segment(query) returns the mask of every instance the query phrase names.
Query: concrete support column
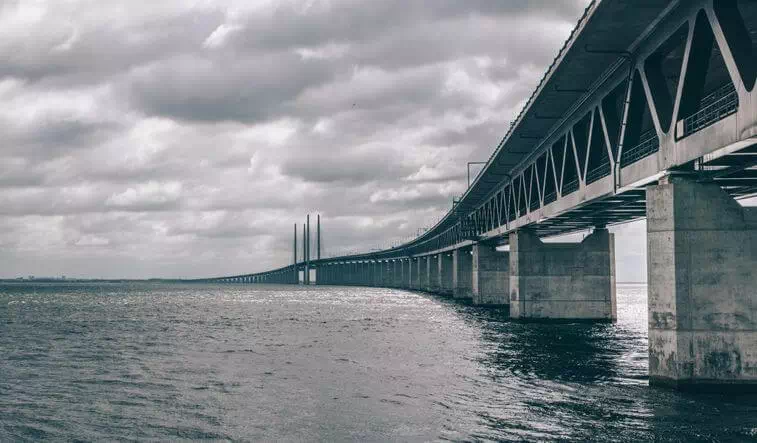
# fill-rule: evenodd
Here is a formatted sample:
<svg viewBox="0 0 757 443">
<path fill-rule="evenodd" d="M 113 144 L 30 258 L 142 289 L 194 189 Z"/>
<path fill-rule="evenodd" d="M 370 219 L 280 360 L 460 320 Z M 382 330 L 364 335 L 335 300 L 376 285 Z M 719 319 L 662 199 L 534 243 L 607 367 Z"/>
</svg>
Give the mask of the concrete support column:
<svg viewBox="0 0 757 443">
<path fill-rule="evenodd" d="M 381 286 L 381 263 L 378 261 L 369 262 L 371 274 L 369 281 L 368 286 L 377 287 Z"/>
<path fill-rule="evenodd" d="M 453 279 L 452 285 L 453 287 L 453 298 L 472 298 L 472 256 L 470 247 L 453 250 L 453 271 L 452 269 Z"/>
<path fill-rule="evenodd" d="M 428 291 L 429 281 L 429 263 L 428 256 L 423 256 L 418 258 L 419 282 L 419 290 L 424 291 Z"/>
<path fill-rule="evenodd" d="M 382 286 L 386 288 L 391 288 L 393 285 L 393 272 L 392 274 L 393 269 L 392 264 L 393 264 L 391 260 L 386 260 L 382 263 L 383 269 L 383 273 Z"/>
<path fill-rule="evenodd" d="M 412 271 L 413 275 L 412 280 L 412 289 L 421 290 L 422 286 L 422 282 L 421 261 L 422 263 L 421 257 L 414 257 L 412 264 Z"/>
<path fill-rule="evenodd" d="M 707 385 L 738 385 L 757 389 L 757 208 L 744 208 L 716 184 L 698 183 L 680 177 L 663 177 L 658 185 L 647 187 L 648 306 L 649 332 L 649 365 L 650 383 L 680 387 Z"/>
<path fill-rule="evenodd" d="M 443 253 L 439 255 L 438 264 L 439 293 L 445 295 L 452 295 L 453 291 L 453 253 Z"/>
<path fill-rule="evenodd" d="M 406 271 L 405 262 L 403 259 L 399 259 L 396 263 L 398 271 L 397 275 L 397 279 L 396 288 L 402 288 L 406 287 Z"/>
<path fill-rule="evenodd" d="M 472 246 L 471 269 L 471 293 L 474 305 L 496 305 L 503 306 L 509 304 L 509 256 L 508 252 L 497 251 L 493 245 L 478 243 Z"/>
<path fill-rule="evenodd" d="M 413 280 L 415 274 L 413 271 L 413 259 L 409 257 L 406 261 L 404 266 L 405 272 L 405 279 L 406 277 L 405 283 L 407 289 L 414 289 Z"/>
<path fill-rule="evenodd" d="M 355 285 L 356 281 L 357 264 L 353 262 L 348 262 L 345 266 L 345 281 L 346 285 L 351 285 L 349 286 Z"/>
<path fill-rule="evenodd" d="M 382 261 L 377 261 L 376 264 L 378 273 L 375 279 L 376 282 L 375 287 L 385 287 L 386 271 L 386 262 Z"/>
<path fill-rule="evenodd" d="M 526 230 L 517 231 L 510 234 L 510 314 L 511 318 L 534 319 L 547 319 L 616 320 L 616 301 L 614 235 L 603 228 L 599 228 L 579 243 L 544 243 L 534 234 Z"/>
<path fill-rule="evenodd" d="M 391 260 L 387 260 L 382 263 L 383 271 L 382 286 L 386 288 L 391 288 L 393 285 L 393 263 Z"/>
<path fill-rule="evenodd" d="M 434 293 L 438 293 L 440 289 L 439 269 L 439 265 L 440 255 L 431 255 L 427 257 L 427 266 L 429 278 L 428 282 L 427 291 Z"/>
<path fill-rule="evenodd" d="M 401 279 L 400 272 L 399 260 L 391 260 L 390 264 L 392 272 L 391 273 L 391 288 L 399 288 Z"/>
<path fill-rule="evenodd" d="M 370 262 L 362 261 L 360 264 L 361 271 L 360 275 L 359 286 L 371 286 L 371 279 L 372 271 Z"/>
</svg>

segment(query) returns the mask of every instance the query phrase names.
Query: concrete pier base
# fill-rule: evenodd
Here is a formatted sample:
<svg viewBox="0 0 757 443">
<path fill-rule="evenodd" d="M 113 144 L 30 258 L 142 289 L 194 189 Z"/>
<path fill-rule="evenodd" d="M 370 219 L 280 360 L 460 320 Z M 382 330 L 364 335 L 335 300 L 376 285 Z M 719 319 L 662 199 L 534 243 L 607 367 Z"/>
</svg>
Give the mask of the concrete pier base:
<svg viewBox="0 0 757 443">
<path fill-rule="evenodd" d="M 394 280 L 392 262 L 388 260 L 384 260 L 386 261 L 381 262 L 382 272 L 381 286 L 385 288 L 389 288 L 393 287 L 393 278 Z"/>
<path fill-rule="evenodd" d="M 429 271 L 428 256 L 422 256 L 418 258 L 418 264 L 419 284 L 418 289 L 422 291 L 427 291 L 429 283 Z"/>
<path fill-rule="evenodd" d="M 616 306 L 614 235 L 602 228 L 596 230 L 579 243 L 544 243 L 534 234 L 526 230 L 516 231 L 510 234 L 510 318 L 530 319 L 613 321 L 617 319 Z"/>
<path fill-rule="evenodd" d="M 420 290 L 422 285 L 421 276 L 422 276 L 421 269 L 421 257 L 415 257 L 410 261 L 411 265 L 410 267 L 411 269 L 411 289 Z"/>
<path fill-rule="evenodd" d="M 497 251 L 493 245 L 479 243 L 473 245 L 471 283 L 471 291 L 473 303 L 479 305 L 506 306 L 509 302 L 509 257 L 507 252 Z"/>
<path fill-rule="evenodd" d="M 392 260 L 392 288 L 402 288 L 402 260 Z"/>
<path fill-rule="evenodd" d="M 413 262 L 411 258 L 407 258 L 402 261 L 403 275 L 403 288 L 408 289 L 412 289 L 413 286 L 412 283 L 413 272 L 412 267 Z"/>
<path fill-rule="evenodd" d="M 728 385 L 757 390 L 757 208 L 743 208 L 717 185 L 700 183 L 677 177 L 664 177 L 659 184 L 647 188 L 647 209 L 649 356 L 650 384 L 721 389 Z"/>
<path fill-rule="evenodd" d="M 472 256 L 470 247 L 453 250 L 453 280 L 452 284 L 453 288 L 453 298 L 472 298 Z"/>
<path fill-rule="evenodd" d="M 428 278 L 428 284 L 426 288 L 427 291 L 433 293 L 439 293 L 440 289 L 439 266 L 440 255 L 431 255 L 426 257 L 427 262 Z"/>
<path fill-rule="evenodd" d="M 453 258 L 451 253 L 443 253 L 439 254 L 437 263 L 438 267 L 438 293 L 447 296 L 452 295 L 453 283 Z"/>
</svg>

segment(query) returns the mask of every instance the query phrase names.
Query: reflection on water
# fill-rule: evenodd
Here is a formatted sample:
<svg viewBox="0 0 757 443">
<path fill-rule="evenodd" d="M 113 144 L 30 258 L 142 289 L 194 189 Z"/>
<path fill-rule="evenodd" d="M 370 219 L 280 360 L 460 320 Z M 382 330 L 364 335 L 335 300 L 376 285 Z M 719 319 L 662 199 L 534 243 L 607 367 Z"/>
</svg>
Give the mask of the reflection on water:
<svg viewBox="0 0 757 443">
<path fill-rule="evenodd" d="M 260 286 L 201 286 L 152 284 L 98 285 L 0 285 L 0 441 L 51 439 L 180 439 L 368 441 L 406 440 L 523 440 L 708 441 L 757 439 L 757 397 L 684 394 L 647 387 L 646 287 L 638 285 L 619 286 L 617 324 L 556 324 L 511 322 L 503 311 L 483 309 L 446 299 L 404 291 L 363 288 Z"/>
</svg>

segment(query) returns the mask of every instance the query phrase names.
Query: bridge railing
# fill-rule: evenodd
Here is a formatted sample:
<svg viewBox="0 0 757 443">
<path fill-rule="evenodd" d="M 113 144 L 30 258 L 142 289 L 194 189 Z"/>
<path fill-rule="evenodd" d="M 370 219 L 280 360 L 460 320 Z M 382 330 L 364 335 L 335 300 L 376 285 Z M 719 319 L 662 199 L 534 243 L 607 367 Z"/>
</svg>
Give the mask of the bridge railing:
<svg viewBox="0 0 757 443">
<path fill-rule="evenodd" d="M 637 145 L 626 150 L 622 153 L 621 164 L 622 167 L 632 164 L 648 156 L 653 154 L 659 150 L 660 142 L 655 129 L 654 128 L 647 131 L 640 136 L 640 141 Z"/>
<path fill-rule="evenodd" d="M 578 190 L 579 188 L 579 182 L 578 178 L 575 179 L 568 182 L 563 185 L 563 190 L 562 195 L 564 196 L 574 192 Z"/>
<path fill-rule="evenodd" d="M 587 174 L 586 179 L 586 183 L 589 184 L 599 180 L 605 177 L 610 175 L 611 171 L 611 167 L 608 159 L 604 158 L 601 165 L 591 170 Z"/>
<path fill-rule="evenodd" d="M 679 121 L 677 126 L 676 133 L 678 139 L 682 139 L 707 127 L 737 112 L 739 105 L 738 93 L 731 82 L 726 83 L 702 99 L 700 103 L 699 111 Z"/>
</svg>

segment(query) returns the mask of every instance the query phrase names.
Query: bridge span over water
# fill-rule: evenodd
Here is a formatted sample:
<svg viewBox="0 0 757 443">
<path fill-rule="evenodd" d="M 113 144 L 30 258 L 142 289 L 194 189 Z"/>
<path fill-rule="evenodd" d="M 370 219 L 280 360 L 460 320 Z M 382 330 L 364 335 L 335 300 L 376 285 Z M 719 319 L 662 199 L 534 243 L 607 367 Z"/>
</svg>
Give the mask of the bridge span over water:
<svg viewBox="0 0 757 443">
<path fill-rule="evenodd" d="M 678 386 L 736 384 L 757 386 L 757 210 L 742 206 L 737 200 L 757 193 L 757 0 L 596 0 L 588 8 L 523 109 L 468 190 L 439 223 L 418 238 L 394 248 L 369 253 L 309 261 L 261 273 L 200 280 L 236 283 L 297 283 L 300 270 L 308 277 L 314 268 L 315 284 L 376 286 L 415 289 L 466 298 L 483 305 L 508 305 L 511 318 L 550 320 L 615 320 L 615 241 L 606 226 L 643 218 L 647 219 L 650 381 Z M 540 239 L 582 230 L 593 231 L 581 243 L 545 243 Z"/>
</svg>

